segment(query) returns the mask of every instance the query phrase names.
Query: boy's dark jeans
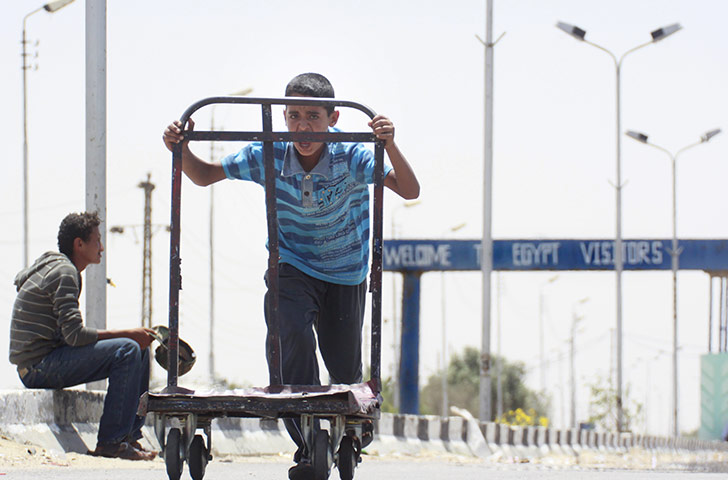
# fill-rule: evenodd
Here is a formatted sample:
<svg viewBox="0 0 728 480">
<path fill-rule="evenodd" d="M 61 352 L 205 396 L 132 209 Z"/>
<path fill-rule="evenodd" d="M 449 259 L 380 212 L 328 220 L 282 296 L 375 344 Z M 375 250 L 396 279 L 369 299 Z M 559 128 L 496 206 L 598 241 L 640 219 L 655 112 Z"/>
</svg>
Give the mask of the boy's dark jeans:
<svg viewBox="0 0 728 480">
<path fill-rule="evenodd" d="M 282 263 L 279 267 L 279 300 L 278 313 L 280 328 L 282 383 L 292 385 L 320 385 L 318 362 L 316 356 L 316 336 L 321 355 L 328 371 L 331 384 L 353 384 L 362 382 L 362 363 L 361 358 L 362 328 L 366 297 L 366 281 L 354 286 L 334 284 L 311 277 L 288 264 Z M 302 452 L 303 443 L 299 420 L 284 420 L 287 430 Z M 269 292 L 265 299 L 265 317 L 268 325 L 268 306 Z"/>
<path fill-rule="evenodd" d="M 27 388 L 60 389 L 108 378 L 109 382 L 98 434 L 98 445 L 116 444 L 129 439 L 135 440 L 141 438 L 141 428 L 144 424 L 144 418 L 136 415 L 139 399 L 142 393 L 148 390 L 149 376 L 149 360 L 148 349 L 141 350 L 137 342 L 127 338 L 116 338 L 98 341 L 81 347 L 63 346 L 56 349 L 29 370 L 21 380 Z"/>
</svg>

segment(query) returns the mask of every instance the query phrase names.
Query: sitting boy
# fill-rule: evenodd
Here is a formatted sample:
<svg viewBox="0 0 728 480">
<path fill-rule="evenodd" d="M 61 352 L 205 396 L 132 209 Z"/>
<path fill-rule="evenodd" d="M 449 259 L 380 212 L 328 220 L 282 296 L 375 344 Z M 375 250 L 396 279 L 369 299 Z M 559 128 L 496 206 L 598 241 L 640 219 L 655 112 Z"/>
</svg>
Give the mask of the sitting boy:
<svg viewBox="0 0 728 480">
<path fill-rule="evenodd" d="M 138 442 L 145 419 L 136 415 L 140 395 L 149 389 L 149 357 L 147 348 L 153 339 L 151 329 L 137 328 L 121 330 L 98 330 L 84 326 L 78 301 L 81 290 L 81 272 L 90 264 L 100 264 L 103 247 L 98 227 L 100 222 L 97 212 L 66 215 L 59 228 L 58 245 L 60 252 L 46 252 L 30 267 L 18 273 L 14 280 L 18 293 L 13 308 L 10 333 L 10 362 L 16 365 L 22 383 L 28 388 L 60 389 L 109 378 L 109 384 L 100 421 L 96 449 L 90 454 L 133 460 L 153 460 L 157 453 L 145 451 Z"/>
</svg>

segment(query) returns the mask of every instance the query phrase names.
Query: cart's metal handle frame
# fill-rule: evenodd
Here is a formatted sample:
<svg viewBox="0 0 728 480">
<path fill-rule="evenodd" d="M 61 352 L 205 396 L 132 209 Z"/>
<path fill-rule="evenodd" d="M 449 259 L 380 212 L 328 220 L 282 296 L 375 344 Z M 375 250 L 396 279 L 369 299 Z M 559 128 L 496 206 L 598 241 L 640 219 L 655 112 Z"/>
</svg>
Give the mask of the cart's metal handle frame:
<svg viewBox="0 0 728 480">
<path fill-rule="evenodd" d="M 324 142 L 358 142 L 375 144 L 374 198 L 373 206 L 372 251 L 370 290 L 372 297 L 371 362 L 371 380 L 376 393 L 381 392 L 381 290 L 383 235 L 383 200 L 384 142 L 378 140 L 372 132 L 353 133 L 341 132 L 274 132 L 272 126 L 272 105 L 292 105 L 351 108 L 363 112 L 371 119 L 377 115 L 374 111 L 359 103 L 341 100 L 302 97 L 262 98 L 232 96 L 206 98 L 191 105 L 179 119 L 184 127 L 194 112 L 206 106 L 217 104 L 239 104 L 260 105 L 262 113 L 262 130 L 253 132 L 235 131 L 197 131 L 185 132 L 185 139 L 192 141 L 257 141 L 263 143 L 269 257 L 268 264 L 269 306 L 270 326 L 268 331 L 267 348 L 271 385 L 282 385 L 278 305 L 279 296 L 278 275 L 279 244 L 276 199 L 273 142 L 293 142 L 297 141 Z M 178 386 L 179 324 L 179 293 L 181 289 L 180 224 L 181 203 L 182 145 L 180 141 L 173 150 L 170 252 L 169 332 L 168 353 L 168 384 L 163 393 L 178 393 L 188 391 Z"/>
</svg>

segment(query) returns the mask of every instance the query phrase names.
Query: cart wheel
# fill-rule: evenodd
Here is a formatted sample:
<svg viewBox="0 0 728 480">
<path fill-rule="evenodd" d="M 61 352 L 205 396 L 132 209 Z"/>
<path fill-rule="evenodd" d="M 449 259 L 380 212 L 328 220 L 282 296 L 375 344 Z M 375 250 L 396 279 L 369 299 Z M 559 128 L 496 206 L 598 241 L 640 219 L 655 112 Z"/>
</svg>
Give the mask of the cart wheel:
<svg viewBox="0 0 728 480">
<path fill-rule="evenodd" d="M 315 480 L 327 480 L 329 476 L 329 464 L 328 460 L 329 454 L 329 433 L 325 430 L 321 430 L 316 433 L 314 441 L 313 457 L 314 477 Z"/>
<path fill-rule="evenodd" d="M 168 434 L 164 454 L 167 473 L 170 480 L 179 480 L 181 476 L 183 468 L 183 458 L 181 436 L 181 431 L 176 428 L 171 428 Z"/>
<path fill-rule="evenodd" d="M 206 467 L 208 460 L 208 452 L 205 446 L 204 440 L 201 435 L 195 435 L 190 446 L 188 459 L 188 463 L 190 475 L 193 480 L 202 480 L 204 476 Z"/>
<path fill-rule="evenodd" d="M 352 438 L 347 435 L 342 438 L 339 449 L 338 456 L 338 469 L 341 480 L 352 480 L 354 476 L 354 470 L 357 463 L 357 457 Z"/>
</svg>

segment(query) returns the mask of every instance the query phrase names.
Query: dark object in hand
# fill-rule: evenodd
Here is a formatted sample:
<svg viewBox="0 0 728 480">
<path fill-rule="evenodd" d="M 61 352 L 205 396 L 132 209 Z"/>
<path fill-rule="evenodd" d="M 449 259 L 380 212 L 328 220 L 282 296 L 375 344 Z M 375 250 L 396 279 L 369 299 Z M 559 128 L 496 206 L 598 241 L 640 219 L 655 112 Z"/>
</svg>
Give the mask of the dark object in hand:
<svg viewBox="0 0 728 480">
<path fill-rule="evenodd" d="M 156 333 L 155 338 L 160 344 L 155 350 L 155 359 L 160 366 L 166 370 L 168 369 L 168 353 L 169 331 L 167 327 L 159 325 L 152 328 Z M 178 351 L 179 355 L 178 364 L 178 376 L 181 376 L 189 372 L 196 362 L 196 355 L 190 344 L 179 338 L 179 347 Z"/>
</svg>

